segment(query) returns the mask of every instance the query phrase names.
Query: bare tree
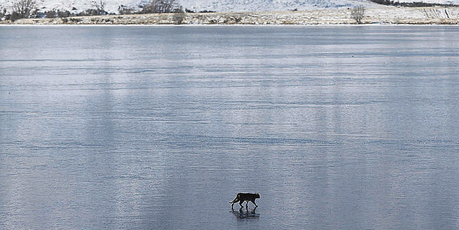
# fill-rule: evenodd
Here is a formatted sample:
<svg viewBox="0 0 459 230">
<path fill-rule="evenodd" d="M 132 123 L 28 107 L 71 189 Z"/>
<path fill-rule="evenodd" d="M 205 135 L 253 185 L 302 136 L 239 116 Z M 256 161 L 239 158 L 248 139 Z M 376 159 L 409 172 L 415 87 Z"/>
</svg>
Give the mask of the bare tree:
<svg viewBox="0 0 459 230">
<path fill-rule="evenodd" d="M 185 18 L 185 10 L 184 12 L 183 7 L 179 6 L 181 7 L 175 9 L 174 12 L 173 20 L 175 24 L 179 25 L 182 24 Z"/>
<path fill-rule="evenodd" d="M 98 0 L 100 1 L 95 0 L 93 2 L 92 0 L 92 5 L 95 9 L 95 14 L 100 15 L 105 14 L 105 4 L 106 4 L 104 0 Z"/>
<path fill-rule="evenodd" d="M 171 13 L 173 12 L 179 7 L 177 2 L 174 0 L 151 0 L 150 2 L 144 5 L 143 6 L 141 13 L 146 13 L 144 14 L 151 13 Z"/>
<path fill-rule="evenodd" d="M 15 14 L 16 13 L 18 18 L 27 18 L 31 16 L 33 12 L 36 8 L 37 7 L 36 4 L 35 0 L 18 0 L 17 2 L 13 3 L 12 10 L 13 8 L 13 14 Z"/>
<path fill-rule="evenodd" d="M 361 24 L 365 13 L 365 7 L 361 5 L 357 6 L 355 6 L 351 11 L 351 17 L 359 24 Z"/>
<path fill-rule="evenodd" d="M 5 17 L 7 10 L 6 12 L 6 8 L 3 8 L 0 4 L 0 20 L 4 19 L 2 18 Z"/>
</svg>

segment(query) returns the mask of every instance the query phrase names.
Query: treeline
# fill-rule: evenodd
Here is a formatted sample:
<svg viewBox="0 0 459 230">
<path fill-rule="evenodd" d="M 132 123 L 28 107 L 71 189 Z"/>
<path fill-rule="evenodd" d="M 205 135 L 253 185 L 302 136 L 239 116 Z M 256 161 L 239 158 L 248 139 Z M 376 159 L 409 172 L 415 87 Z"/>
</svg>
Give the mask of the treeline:
<svg viewBox="0 0 459 230">
<path fill-rule="evenodd" d="M 430 3 L 420 2 L 402 2 L 390 0 L 370 0 L 370 1 L 378 4 L 395 6 L 408 7 L 426 7 L 445 6 L 451 6 L 455 7 L 459 5 L 451 4 Z"/>
<path fill-rule="evenodd" d="M 9 12 L 5 7 L 0 7 L 0 20 L 7 20 L 14 21 L 23 18 L 55 18 L 59 17 L 61 18 L 73 16 L 82 16 L 105 15 L 109 14 L 105 8 L 106 4 L 104 0 L 92 1 L 91 4 L 92 8 L 80 11 L 74 7 L 72 11 L 55 9 L 49 10 L 45 10 L 45 8 L 39 9 L 36 0 L 17 0 L 13 4 Z M 162 13 L 183 13 L 185 12 L 182 7 L 178 4 L 176 0 L 150 0 L 148 3 L 140 5 L 135 8 L 122 5 L 118 7 L 118 14 L 139 14 Z"/>
<path fill-rule="evenodd" d="M 140 5 L 136 8 L 122 5 L 118 7 L 118 10 L 119 14 L 140 14 L 161 13 L 182 13 L 184 12 L 181 6 L 174 0 L 152 0 L 146 4 Z"/>
</svg>

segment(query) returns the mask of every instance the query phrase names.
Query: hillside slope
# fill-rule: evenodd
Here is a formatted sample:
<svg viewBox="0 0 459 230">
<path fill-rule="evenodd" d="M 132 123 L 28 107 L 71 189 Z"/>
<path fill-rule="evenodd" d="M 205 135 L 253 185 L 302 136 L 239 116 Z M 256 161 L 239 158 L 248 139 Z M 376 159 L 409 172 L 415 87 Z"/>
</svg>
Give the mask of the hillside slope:
<svg viewBox="0 0 459 230">
<path fill-rule="evenodd" d="M 361 0 L 227 0 L 223 1 L 209 0 L 180 0 L 183 7 L 196 11 L 204 10 L 208 10 L 220 12 L 244 12 L 251 11 L 249 12 L 262 11 L 285 11 L 297 9 L 298 10 L 304 10 L 316 8 L 330 8 L 351 7 L 360 4 L 367 4 L 369 1 Z"/>
<path fill-rule="evenodd" d="M 306 10 L 322 8 L 347 8 L 362 4 L 368 7 L 377 7 L 378 5 L 365 0 L 177 0 L 184 8 L 198 12 L 203 10 L 221 12 L 245 12 L 268 11 L 290 11 L 295 9 L 300 10 Z M 80 12 L 93 7 L 93 1 L 101 2 L 101 0 L 36 0 L 40 9 L 49 10 L 53 9 L 68 10 L 76 9 L 75 11 Z M 150 0 L 103 0 L 105 3 L 105 10 L 112 13 L 118 13 L 118 7 L 121 5 L 136 7 L 149 1 Z M 401 2 L 423 2 L 449 4 L 447 3 L 459 4 L 459 0 L 398 0 Z M 19 0 L 0 0 L 0 8 L 5 8 L 10 10 L 12 3 Z"/>
</svg>

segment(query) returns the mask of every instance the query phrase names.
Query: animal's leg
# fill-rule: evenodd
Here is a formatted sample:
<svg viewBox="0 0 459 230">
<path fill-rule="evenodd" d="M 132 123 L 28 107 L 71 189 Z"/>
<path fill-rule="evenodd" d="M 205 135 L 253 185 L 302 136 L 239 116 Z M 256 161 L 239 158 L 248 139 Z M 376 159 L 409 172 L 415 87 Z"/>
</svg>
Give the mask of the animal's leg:
<svg viewBox="0 0 459 230">
<path fill-rule="evenodd" d="M 256 203 L 254 202 L 256 201 L 250 201 L 256 206 L 254 207 L 258 207 Z"/>
<path fill-rule="evenodd" d="M 239 203 L 242 209 L 243 206 L 244 205 L 242 205 L 244 201 L 242 199 Z"/>
<path fill-rule="evenodd" d="M 247 199 L 246 204 L 246 211 L 248 208 L 248 203 L 249 201 Z"/>
</svg>

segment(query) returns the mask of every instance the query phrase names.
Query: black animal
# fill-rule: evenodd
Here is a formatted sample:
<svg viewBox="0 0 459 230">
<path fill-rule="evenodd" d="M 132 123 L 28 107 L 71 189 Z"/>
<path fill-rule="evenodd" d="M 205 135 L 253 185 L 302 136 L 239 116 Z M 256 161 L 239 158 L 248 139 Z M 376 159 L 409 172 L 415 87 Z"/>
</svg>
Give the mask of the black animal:
<svg viewBox="0 0 459 230">
<path fill-rule="evenodd" d="M 246 204 L 246 209 L 248 208 L 248 204 L 249 200 L 251 202 L 256 206 L 254 207 L 258 207 L 256 203 L 255 204 L 255 199 L 260 198 L 260 196 L 258 193 L 252 194 L 254 193 L 238 193 L 235 198 L 234 200 L 229 202 L 230 203 L 232 204 L 232 210 L 235 203 L 239 202 L 242 210 L 243 205 L 242 205 L 245 200 Z"/>
</svg>

